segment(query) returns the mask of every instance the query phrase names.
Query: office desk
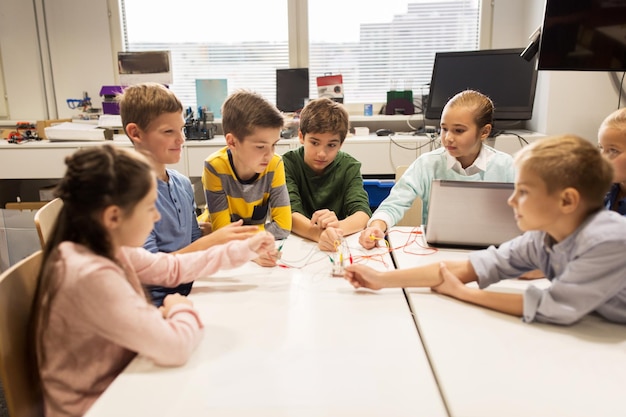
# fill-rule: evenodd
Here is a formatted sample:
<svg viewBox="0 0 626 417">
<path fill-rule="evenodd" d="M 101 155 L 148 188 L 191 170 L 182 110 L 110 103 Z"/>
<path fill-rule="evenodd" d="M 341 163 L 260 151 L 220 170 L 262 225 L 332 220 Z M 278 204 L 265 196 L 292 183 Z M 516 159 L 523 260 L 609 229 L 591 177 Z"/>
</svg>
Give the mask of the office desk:
<svg viewBox="0 0 626 417">
<path fill-rule="evenodd" d="M 108 143 L 130 148 L 132 146 L 128 138 L 123 135 L 115 135 L 115 141 L 83 141 L 51 142 L 47 140 L 17 144 L 11 144 L 4 140 L 0 140 L 0 179 L 52 179 L 61 178 L 65 172 L 64 157 L 83 147 L 100 145 Z M 362 163 L 362 175 L 394 175 L 397 166 L 410 164 L 422 153 L 432 150 L 431 139 L 425 136 L 397 135 L 391 138 L 371 135 L 367 136 L 348 136 L 345 141 L 342 150 L 349 153 Z M 202 175 L 204 160 L 212 153 L 226 145 L 224 136 L 217 136 L 213 139 L 197 141 L 189 140 L 185 142 L 180 162 L 171 167 L 190 177 L 198 177 Z M 521 147 L 516 136 L 509 134 L 500 136 L 487 143 L 506 152 L 514 153 Z M 300 144 L 297 138 L 282 139 L 277 143 L 276 152 L 282 154 L 291 149 L 296 149 Z M 519 131 L 529 142 L 543 136 L 533 132 Z"/>
<path fill-rule="evenodd" d="M 594 316 L 587 317 L 577 324 L 567 327 L 535 323 L 525 324 L 521 319 L 462 302 L 424 289 L 406 289 L 416 323 L 452 416 L 530 416 L 534 417 L 545 416 L 611 416 L 624 415 L 623 388 L 626 384 L 626 326 L 612 324 Z M 418 256 L 407 253 L 418 249 L 409 247 L 408 251 L 394 251 L 394 258 L 401 268 L 447 259 L 462 259 L 468 255 L 462 251 L 440 250 L 433 256 Z M 528 281 L 509 280 L 492 287 L 494 291 L 521 291 L 529 285 L 550 286 L 547 280 Z M 406 243 L 406 236 L 399 233 L 390 233 L 389 237 L 393 247 Z"/>
<path fill-rule="evenodd" d="M 16 144 L 11 144 L 4 140 L 0 140 L 0 179 L 50 179 L 61 178 L 65 171 L 64 158 L 80 148 L 101 145 L 107 143 L 128 148 L 132 147 L 129 139 L 122 135 L 116 135 L 113 141 L 83 141 L 51 142 L 46 140 Z M 428 146 L 429 139 L 425 137 L 411 136 L 401 136 L 391 139 L 387 137 L 370 136 L 364 137 L 350 136 L 346 140 L 342 149 L 362 161 L 362 174 L 381 174 L 394 175 L 396 166 L 411 163 L 423 149 L 430 150 Z M 222 135 L 210 140 L 189 140 L 184 143 L 180 163 L 170 166 L 189 177 L 201 177 L 205 159 L 212 153 L 224 147 L 226 143 Z M 276 146 L 276 153 L 282 154 L 291 149 L 295 149 L 301 145 L 296 137 L 291 139 L 281 139 Z"/>
<path fill-rule="evenodd" d="M 54 179 L 63 177 L 66 167 L 64 162 L 65 158 L 81 148 L 101 145 L 105 143 L 113 143 L 118 146 L 132 149 L 132 145 L 129 140 L 70 142 L 52 142 L 45 140 L 33 142 L 27 142 L 20 144 L 12 144 L 0 139 L 0 179 Z M 177 165 L 176 169 L 182 167 Z"/>
<path fill-rule="evenodd" d="M 106 416 L 161 416 L 165 415 L 198 416 L 445 416 L 445 410 L 401 290 L 388 290 L 377 293 L 356 292 L 344 279 L 330 277 L 330 262 L 326 253 L 319 252 L 313 243 L 291 235 L 283 246 L 283 261 L 295 268 L 262 268 L 252 263 L 231 271 L 220 272 L 214 276 L 197 280 L 190 296 L 199 310 L 205 324 L 204 339 L 187 364 L 179 368 L 162 368 L 141 357 L 136 358 L 87 413 L 87 417 Z M 378 268 L 386 268 L 381 262 L 370 260 L 369 264 Z M 355 235 L 353 241 L 355 259 L 359 256 Z M 394 268 L 387 254 L 387 267 Z"/>
</svg>

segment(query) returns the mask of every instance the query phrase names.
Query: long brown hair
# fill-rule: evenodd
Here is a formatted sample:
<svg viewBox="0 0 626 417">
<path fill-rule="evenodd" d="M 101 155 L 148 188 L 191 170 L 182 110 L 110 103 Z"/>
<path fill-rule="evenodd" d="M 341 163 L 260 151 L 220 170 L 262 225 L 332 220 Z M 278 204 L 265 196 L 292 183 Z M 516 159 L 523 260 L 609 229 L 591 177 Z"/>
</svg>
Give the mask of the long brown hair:
<svg viewBox="0 0 626 417">
<path fill-rule="evenodd" d="M 153 186 L 155 179 L 153 171 L 148 159 L 137 152 L 108 145 L 80 149 L 65 159 L 67 168 L 64 176 L 54 193 L 63 200 L 63 205 L 49 239 L 43 251 L 42 265 L 39 274 L 29 329 L 31 362 L 34 368 L 34 375 L 39 375 L 37 364 L 40 359 L 45 362 L 45 353 L 41 348 L 42 334 L 49 321 L 50 307 L 63 281 L 63 276 L 52 273 L 52 268 L 58 256 L 57 246 L 62 242 L 69 241 L 83 245 L 96 254 L 115 261 L 112 243 L 108 232 L 100 222 L 99 217 L 104 209 L 112 205 L 117 205 L 126 213 L 131 214 L 136 204 L 146 196 Z"/>
</svg>

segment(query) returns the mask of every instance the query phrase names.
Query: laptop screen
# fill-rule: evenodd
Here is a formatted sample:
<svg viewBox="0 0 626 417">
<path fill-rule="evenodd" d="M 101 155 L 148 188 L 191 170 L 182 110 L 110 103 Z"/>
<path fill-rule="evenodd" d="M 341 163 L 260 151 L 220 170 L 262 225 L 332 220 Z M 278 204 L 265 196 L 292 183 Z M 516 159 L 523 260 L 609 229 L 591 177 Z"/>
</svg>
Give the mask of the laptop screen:
<svg viewBox="0 0 626 417">
<path fill-rule="evenodd" d="M 436 246 L 467 248 L 484 248 L 492 245 L 496 246 L 521 234 L 516 223 L 513 210 L 506 202 L 513 191 L 514 183 L 462 181 L 442 180 L 434 180 L 432 184 L 429 203 L 428 218 L 426 226 L 426 240 L 429 245 Z"/>
</svg>

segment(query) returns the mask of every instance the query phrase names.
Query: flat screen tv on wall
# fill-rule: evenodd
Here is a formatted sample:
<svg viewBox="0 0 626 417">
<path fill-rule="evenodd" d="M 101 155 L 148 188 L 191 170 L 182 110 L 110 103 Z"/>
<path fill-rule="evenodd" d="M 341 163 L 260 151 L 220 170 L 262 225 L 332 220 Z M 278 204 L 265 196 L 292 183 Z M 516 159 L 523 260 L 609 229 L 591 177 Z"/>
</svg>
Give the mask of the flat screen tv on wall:
<svg viewBox="0 0 626 417">
<path fill-rule="evenodd" d="M 546 0 L 544 18 L 540 38 L 538 66 L 539 70 L 573 70 L 596 71 L 626 71 L 626 0 Z"/>
</svg>

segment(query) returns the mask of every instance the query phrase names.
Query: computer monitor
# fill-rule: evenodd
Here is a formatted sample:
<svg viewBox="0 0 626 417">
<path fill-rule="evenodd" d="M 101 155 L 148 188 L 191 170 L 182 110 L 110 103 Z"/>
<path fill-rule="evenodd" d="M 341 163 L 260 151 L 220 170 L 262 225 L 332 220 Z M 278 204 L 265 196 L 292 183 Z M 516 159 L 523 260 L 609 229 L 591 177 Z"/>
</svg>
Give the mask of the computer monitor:
<svg viewBox="0 0 626 417">
<path fill-rule="evenodd" d="M 305 101 L 309 99 L 309 72 L 308 68 L 292 68 L 288 69 L 276 69 L 276 105 L 279 110 L 283 112 L 296 112 L 304 107 Z"/>
<path fill-rule="evenodd" d="M 448 100 L 456 94 L 467 89 L 476 90 L 486 95 L 493 101 L 495 107 L 494 120 L 529 120 L 532 116 L 537 76 L 536 63 L 534 59 L 529 62 L 520 56 L 523 48 L 515 49 L 501 49 L 436 53 L 433 68 L 431 83 L 425 113 L 426 119 L 440 119 L 444 107 Z"/>
<path fill-rule="evenodd" d="M 538 64 L 538 70 L 574 70 L 597 71 L 626 71 L 626 0 L 546 0 L 544 18 L 541 31 Z"/>
</svg>

